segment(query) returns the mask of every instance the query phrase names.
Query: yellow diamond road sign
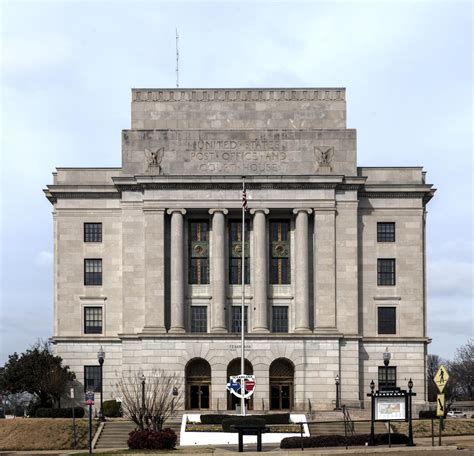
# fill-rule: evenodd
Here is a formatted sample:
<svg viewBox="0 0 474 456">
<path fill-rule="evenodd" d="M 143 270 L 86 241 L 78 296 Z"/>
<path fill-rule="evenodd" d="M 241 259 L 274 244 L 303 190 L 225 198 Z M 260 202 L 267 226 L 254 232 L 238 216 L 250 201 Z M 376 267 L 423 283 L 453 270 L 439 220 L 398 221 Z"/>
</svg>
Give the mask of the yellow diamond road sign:
<svg viewBox="0 0 474 456">
<path fill-rule="evenodd" d="M 449 375 L 444 365 L 440 365 L 440 366 L 434 378 L 434 381 L 440 393 L 442 393 L 447 382 L 449 378 Z"/>
</svg>

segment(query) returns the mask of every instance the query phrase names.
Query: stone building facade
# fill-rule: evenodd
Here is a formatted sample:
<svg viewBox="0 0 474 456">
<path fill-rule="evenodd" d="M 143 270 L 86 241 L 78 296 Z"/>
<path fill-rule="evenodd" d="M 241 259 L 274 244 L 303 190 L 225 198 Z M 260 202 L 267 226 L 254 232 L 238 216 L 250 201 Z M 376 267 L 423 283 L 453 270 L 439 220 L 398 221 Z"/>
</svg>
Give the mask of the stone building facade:
<svg viewBox="0 0 474 456">
<path fill-rule="evenodd" d="M 339 375 L 341 404 L 362 406 L 371 380 L 405 387 L 409 378 L 413 378 L 418 406 L 425 401 L 427 339 L 425 248 L 426 205 L 434 193 L 421 167 L 358 167 L 356 157 L 356 130 L 347 128 L 345 89 L 132 89 L 132 129 L 122 131 L 122 168 L 58 168 L 45 192 L 54 207 L 54 342 L 58 353 L 87 388 L 97 387 L 97 351 L 101 345 L 106 353 L 103 382 L 105 400 L 111 396 L 117 372 L 161 369 L 182 375 L 187 409 L 231 409 L 236 405 L 225 389 L 229 374 L 239 374 L 242 248 L 240 244 L 242 176 L 245 176 L 248 197 L 246 259 L 246 370 L 256 376 L 256 390 L 250 405 L 255 410 L 297 409 L 302 410 L 333 409 L 336 397 L 335 376 Z M 389 371 L 383 370 L 382 354 L 388 348 L 392 356 Z"/>
</svg>

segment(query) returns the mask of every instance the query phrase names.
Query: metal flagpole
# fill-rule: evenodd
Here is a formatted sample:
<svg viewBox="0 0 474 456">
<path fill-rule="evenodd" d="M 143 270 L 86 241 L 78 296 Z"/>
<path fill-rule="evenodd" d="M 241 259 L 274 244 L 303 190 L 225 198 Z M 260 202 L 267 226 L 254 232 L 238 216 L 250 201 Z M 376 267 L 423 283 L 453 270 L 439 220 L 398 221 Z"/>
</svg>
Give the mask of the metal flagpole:
<svg viewBox="0 0 474 456">
<path fill-rule="evenodd" d="M 241 294 L 241 374 L 244 375 L 245 361 L 245 349 L 244 345 L 245 341 L 245 212 L 247 204 L 247 200 L 245 186 L 245 176 L 242 179 L 243 188 L 242 186 L 242 229 L 241 240 L 242 244 L 241 251 L 241 287 L 242 285 Z M 241 415 L 246 416 L 245 403 L 245 379 L 241 377 Z"/>
</svg>

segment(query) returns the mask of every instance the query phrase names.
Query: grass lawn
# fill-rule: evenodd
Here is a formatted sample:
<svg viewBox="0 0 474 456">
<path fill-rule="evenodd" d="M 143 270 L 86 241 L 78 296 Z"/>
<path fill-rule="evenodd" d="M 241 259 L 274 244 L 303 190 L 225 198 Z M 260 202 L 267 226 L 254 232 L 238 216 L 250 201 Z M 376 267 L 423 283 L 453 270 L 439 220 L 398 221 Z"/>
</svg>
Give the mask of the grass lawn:
<svg viewBox="0 0 474 456">
<path fill-rule="evenodd" d="M 72 449 L 73 436 L 72 423 L 72 419 L 56 418 L 30 418 L 28 419 L 20 418 L 14 419 L 4 419 L 0 420 L 0 450 L 54 450 Z M 77 436 L 78 448 L 88 448 L 88 419 L 76 419 Z M 98 424 L 95 420 L 93 423 L 93 433 L 97 428 Z"/>
<path fill-rule="evenodd" d="M 444 419 L 444 429 L 441 434 L 447 436 L 466 435 L 474 435 L 474 419 L 459 419 Z M 413 431 L 414 437 L 431 437 L 431 420 L 413 420 Z M 401 433 L 408 434 L 408 423 L 402 422 L 392 422 L 392 426 L 397 432 Z M 439 435 L 439 419 L 434 420 L 434 430 L 435 436 Z"/>
</svg>

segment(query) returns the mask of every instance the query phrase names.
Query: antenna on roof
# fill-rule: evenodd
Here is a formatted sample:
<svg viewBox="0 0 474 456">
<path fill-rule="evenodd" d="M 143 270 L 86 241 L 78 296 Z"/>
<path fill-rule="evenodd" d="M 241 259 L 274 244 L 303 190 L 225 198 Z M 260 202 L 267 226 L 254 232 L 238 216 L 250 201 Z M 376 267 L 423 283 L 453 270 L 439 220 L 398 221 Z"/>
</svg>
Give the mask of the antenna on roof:
<svg viewBox="0 0 474 456">
<path fill-rule="evenodd" d="M 178 40 L 179 38 L 177 28 L 176 29 L 176 87 L 179 88 L 179 59 Z"/>
</svg>

